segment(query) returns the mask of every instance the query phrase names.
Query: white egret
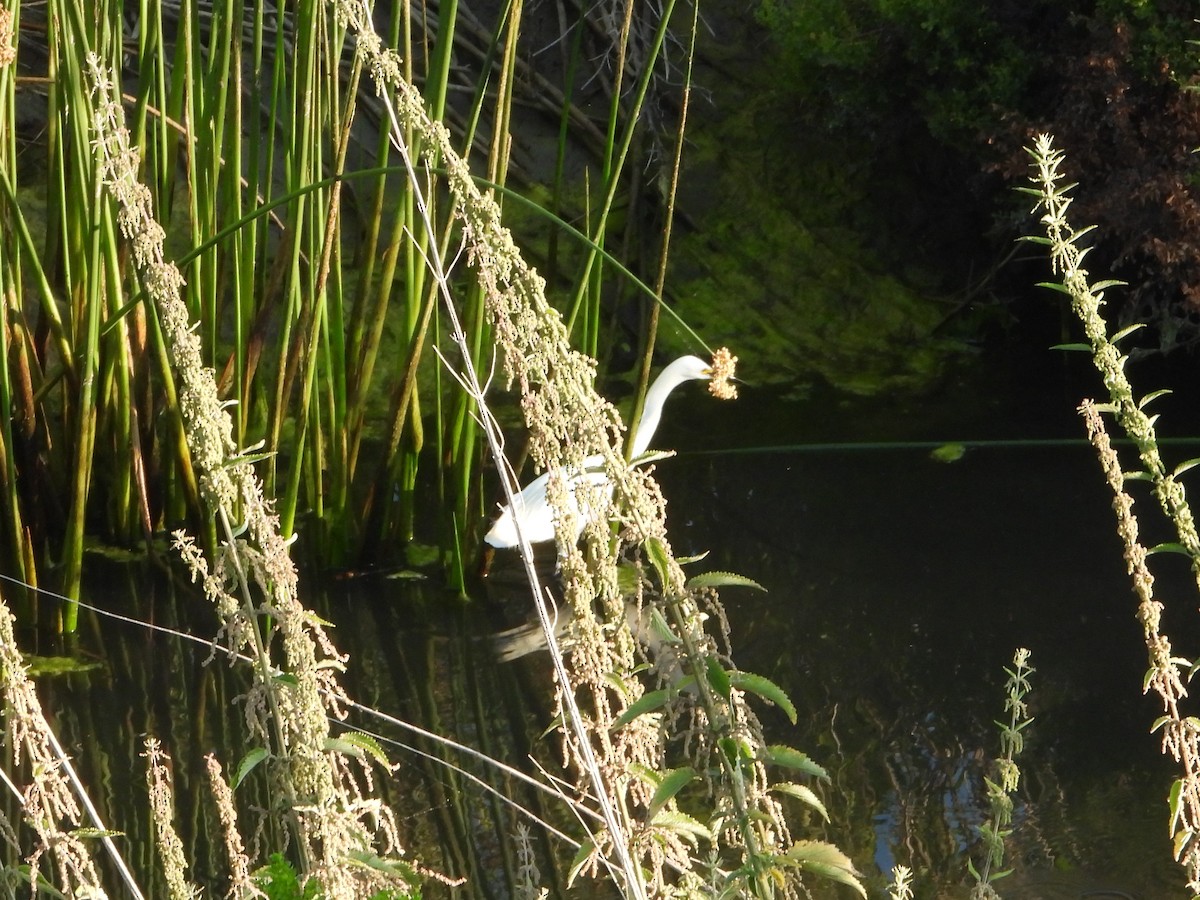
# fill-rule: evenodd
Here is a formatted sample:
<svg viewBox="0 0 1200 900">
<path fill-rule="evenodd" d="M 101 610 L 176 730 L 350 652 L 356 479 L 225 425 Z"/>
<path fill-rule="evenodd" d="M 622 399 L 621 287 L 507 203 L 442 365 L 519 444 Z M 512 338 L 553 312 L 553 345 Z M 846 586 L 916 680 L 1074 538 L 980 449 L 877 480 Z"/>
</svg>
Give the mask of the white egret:
<svg viewBox="0 0 1200 900">
<path fill-rule="evenodd" d="M 555 540 L 554 513 L 546 495 L 550 472 L 545 472 L 514 496 L 512 506 L 502 506 L 501 513 L 483 539 L 494 549 L 518 547 L 518 524 L 521 533 L 531 545 Z M 647 391 L 642 416 L 635 432 L 631 448 L 631 457 L 636 459 L 646 452 L 660 421 L 664 404 L 671 392 L 687 381 L 712 379 L 714 372 L 712 365 L 697 357 L 688 355 L 675 360 L 662 371 Z M 568 486 L 568 497 L 571 502 L 578 540 L 588 520 L 587 510 L 580 509 L 575 497 L 575 486 L 584 482 L 596 486 L 606 486 L 612 492 L 606 475 L 601 468 L 602 456 L 596 455 L 586 458 L 583 472 L 572 477 Z"/>
</svg>

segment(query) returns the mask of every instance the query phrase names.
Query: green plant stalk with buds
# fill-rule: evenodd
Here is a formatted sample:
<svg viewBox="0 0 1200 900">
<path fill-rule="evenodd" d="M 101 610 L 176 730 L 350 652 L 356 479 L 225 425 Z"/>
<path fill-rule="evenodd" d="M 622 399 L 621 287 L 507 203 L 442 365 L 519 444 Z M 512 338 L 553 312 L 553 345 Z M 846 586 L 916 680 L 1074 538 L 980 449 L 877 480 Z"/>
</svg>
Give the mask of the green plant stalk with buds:
<svg viewBox="0 0 1200 900">
<path fill-rule="evenodd" d="M 448 192 L 509 378 L 520 386 L 533 459 L 552 472 L 547 493 L 552 506 L 567 509 L 567 480 L 560 473 L 580 468 L 586 456 L 599 453 L 618 502 L 612 508 L 601 491 L 584 503 L 600 511 L 585 529 L 585 548 L 578 547 L 569 517 L 558 518 L 560 570 L 576 633 L 569 666 L 554 652 L 565 750 L 580 776 L 580 795 L 590 792 L 600 805 L 608 830 L 584 843 L 571 872 L 607 868 L 628 896 L 702 892 L 706 883 L 761 896 L 800 894 L 800 872 L 819 873 L 862 890 L 850 861 L 830 844 L 790 839 L 774 787 L 821 806 L 812 791 L 771 781 L 769 765 L 820 775 L 822 770 L 797 751 L 764 745 L 761 728 L 745 700 L 748 694 L 773 698 L 795 715 L 784 695 L 766 680 L 732 670 L 703 630 L 700 602 L 715 603 L 715 581 L 693 583 L 686 579 L 666 540 L 663 501 L 652 478 L 627 466 L 620 451 L 622 426 L 614 408 L 594 392 L 594 362 L 572 349 L 563 321 L 546 303 L 543 280 L 528 267 L 503 225 L 493 196 L 481 193 L 443 125 L 430 119 L 420 96 L 404 77 L 400 59 L 382 45 L 360 5 L 344 0 L 336 5 L 343 24 L 355 33 L 357 50 L 394 117 L 394 137 L 402 147 L 414 187 L 434 168 L 445 171 Z M 620 518 L 658 576 L 657 584 L 639 575 L 637 598 L 659 597 L 699 701 L 691 711 L 697 767 L 669 768 L 664 760 L 668 732 L 659 723 L 667 704 L 684 696 L 679 690 L 648 692 L 636 674 L 635 640 L 626 622 L 617 566 L 621 543 L 609 530 L 610 513 Z M 442 294 L 442 304 L 464 349 L 463 382 L 476 401 L 494 453 L 501 460 L 503 451 L 475 372 L 441 258 L 431 246 L 427 261 Z M 675 798 L 698 771 L 704 771 L 715 805 L 702 822 L 679 809 Z M 710 873 L 693 872 L 693 848 L 702 841 L 718 848 L 718 862 Z M 553 652 L 556 640 L 534 575 L 533 597 Z M 504 481 L 510 501 L 516 481 Z M 418 201 L 427 219 L 429 203 Z"/>
<path fill-rule="evenodd" d="M 151 214 L 150 191 L 137 180 L 138 153 L 131 145 L 111 76 L 94 54 L 87 61 L 95 108 L 91 120 L 106 187 L 116 202 L 116 216 L 150 300 L 155 304 L 179 382 L 179 408 L 204 499 L 219 523 L 224 541 L 211 567 L 185 533 L 176 533 L 176 545 L 220 613 L 230 654 L 245 649 L 254 661 L 257 679 L 246 701 L 248 727 L 266 746 L 260 755 L 286 799 L 283 810 L 292 828 L 301 870 L 321 883 L 328 897 L 353 900 L 384 888 L 402 890 L 411 885 L 415 872 L 409 864 L 376 856 L 375 847 L 398 847 L 394 819 L 389 809 L 363 792 L 348 752 L 330 736 L 329 716 L 338 714 L 345 697 L 336 678 L 347 658 L 337 653 L 322 624 L 298 602 L 296 571 L 275 517 L 247 458 L 236 450 L 232 420 L 218 396 L 213 371 L 202 364 L 201 343 L 180 294 L 184 281 L 177 268 L 163 258 L 164 231 Z M 236 534 L 232 521 L 243 523 Z M 271 653 L 277 635 L 280 648 Z"/>
<path fill-rule="evenodd" d="M 1188 659 L 1176 655 L 1160 626 L 1163 604 L 1153 597 L 1153 580 L 1146 558 L 1157 549 L 1187 554 L 1200 590 L 1200 541 L 1180 476 L 1198 462 L 1191 459 L 1169 470 L 1159 452 L 1155 426 L 1157 416 L 1146 413 L 1146 406 L 1166 391 L 1156 391 L 1138 399 L 1124 369 L 1129 358 L 1118 349 L 1118 343 L 1141 325 L 1132 325 L 1111 336 L 1101 312 L 1104 291 L 1121 283 L 1110 281 L 1092 284 L 1082 264 L 1087 251 L 1079 244 L 1090 229 L 1075 230 L 1067 218 L 1073 185 L 1063 184 L 1064 154 L 1055 148 L 1051 136 L 1041 135 L 1029 151 L 1035 168 L 1034 187 L 1024 190 L 1036 198 L 1046 236 L 1026 238 L 1049 248 L 1053 269 L 1062 281 L 1044 285 L 1068 296 L 1072 309 L 1083 324 L 1088 343 L 1080 349 L 1088 350 L 1110 396 L 1107 403 L 1084 402 L 1080 409 L 1110 488 L 1127 567 L 1139 602 L 1137 616 L 1142 625 L 1150 663 L 1143 681 L 1143 691 L 1156 691 L 1165 709 L 1151 729 L 1162 733 L 1162 751 L 1172 756 L 1182 769 L 1169 794 L 1169 825 L 1176 860 L 1186 869 L 1189 889 L 1200 895 L 1200 731 L 1180 707 L 1194 668 Z M 1140 543 L 1133 499 L 1124 489 L 1128 480 L 1148 481 L 1160 509 L 1174 527 L 1179 542 L 1148 549 Z M 1132 471 L 1124 469 L 1108 437 L 1102 414 L 1111 415 L 1136 446 L 1140 466 Z"/>
<path fill-rule="evenodd" d="M 1025 699 L 1030 690 L 1029 677 L 1035 670 L 1028 665 L 1030 652 L 1022 648 L 1015 652 L 1011 669 L 1005 668 L 1007 674 L 1005 710 L 1008 714 L 1007 722 L 999 722 L 1001 754 L 994 762 L 995 778 L 985 778 L 986 793 L 992 817 L 978 829 L 986 853 L 982 867 L 977 868 L 968 858 L 968 869 L 976 883 L 971 892 L 972 900 L 985 900 L 996 897 L 994 883 L 1010 873 L 1001 869 L 1004 860 L 1005 842 L 1011 832 L 1013 808 L 1012 796 L 1020 785 L 1020 771 L 1015 759 L 1023 749 L 1023 731 L 1033 720 L 1029 716 Z"/>
</svg>

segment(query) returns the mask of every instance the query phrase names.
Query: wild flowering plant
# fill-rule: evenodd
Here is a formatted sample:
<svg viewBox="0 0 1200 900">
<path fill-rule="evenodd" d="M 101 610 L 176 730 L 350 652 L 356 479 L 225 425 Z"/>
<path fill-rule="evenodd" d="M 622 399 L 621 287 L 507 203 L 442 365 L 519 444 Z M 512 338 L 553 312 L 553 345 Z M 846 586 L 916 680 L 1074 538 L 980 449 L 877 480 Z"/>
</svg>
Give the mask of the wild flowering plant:
<svg viewBox="0 0 1200 900">
<path fill-rule="evenodd" d="M 543 281 L 520 255 L 491 195 L 480 191 L 442 123 L 430 120 L 419 92 L 404 78 L 401 60 L 375 35 L 366 7 L 350 0 L 336 0 L 339 21 L 353 33 L 359 57 L 394 116 L 393 137 L 404 155 L 413 186 L 426 183 L 432 169 L 442 169 L 468 261 L 483 292 L 491 328 L 510 385 L 518 387 L 534 462 L 551 473 L 546 494 L 554 509 L 569 510 L 567 473 L 581 470 L 588 455 L 599 454 L 614 500 L 602 489 L 579 501 L 592 509 L 581 546 L 566 515 L 557 518 L 560 575 L 572 614 L 573 641 L 569 656 L 558 651 L 551 613 L 524 546 L 533 595 L 554 660 L 564 762 L 577 773 L 578 797 L 591 797 L 606 827 L 584 842 L 570 873 L 607 871 L 627 896 L 741 894 L 796 896 L 803 892 L 802 873 L 817 873 L 863 890 L 851 862 L 830 843 L 792 840 L 779 797 L 789 795 L 823 812 L 822 802 L 808 785 L 774 778 L 775 771 L 820 778 L 825 773 L 800 751 L 768 745 L 747 697 L 764 697 L 796 717 L 789 700 L 769 680 L 738 671 L 703 625 L 707 619 L 722 621 L 716 587 L 747 581 L 721 572 L 687 578 L 667 541 L 664 499 L 648 469 L 628 467 L 620 451 L 623 427 L 615 408 L 594 391 L 595 362 L 572 348 L 563 319 L 546 301 Z M 630 630 L 625 610 L 630 601 L 654 621 L 673 664 L 656 667 L 679 674 L 658 687 L 644 682 L 642 657 L 648 650 Z M 503 460 L 502 441 L 465 351 L 463 381 L 475 399 L 495 457 Z M 456 322 L 455 302 L 439 257 L 432 252 L 426 260 L 442 288 L 442 305 Z M 681 733 L 690 759 L 674 765 L 667 748 Z M 725 354 L 719 362 L 731 376 L 733 358 Z M 517 485 L 505 480 L 509 503 Z M 406 151 L 408 135 L 421 156 Z M 723 376 L 717 390 L 731 387 Z M 614 536 L 609 521 L 622 525 Z"/>
<path fill-rule="evenodd" d="M 340 718 L 346 698 L 337 678 L 347 659 L 337 651 L 319 619 L 304 608 L 297 596 L 298 578 L 276 518 L 249 461 L 234 444 L 232 420 L 219 398 L 213 371 L 203 365 L 200 343 L 181 295 L 184 278 L 163 253 L 164 231 L 153 217 L 150 191 L 137 180 L 138 152 L 130 143 L 116 87 L 98 57 L 87 60 L 94 104 L 92 123 L 106 187 L 116 203 L 120 231 L 132 248 L 132 258 L 159 319 L 178 380 L 178 408 L 204 500 L 219 524 L 223 540 L 211 566 L 189 535 L 178 531 L 175 544 L 222 618 L 225 646 L 231 658 L 242 651 L 255 661 L 256 679 L 244 701 L 247 727 L 262 747 L 240 766 L 239 779 L 256 764 L 263 763 L 277 792 L 277 813 L 289 823 L 302 873 L 321 884 L 326 897 L 353 900 L 384 890 L 408 893 L 420 869 L 402 860 L 393 812 L 373 795 L 369 760 L 383 757 L 377 747 L 332 737 L 329 718 Z M 160 822 L 169 869 L 179 872 L 174 844 Z M 156 807 L 165 812 L 165 781 L 155 780 Z M 151 762 L 160 758 L 152 747 Z"/>
<path fill-rule="evenodd" d="M 1146 412 L 1147 405 L 1167 392 L 1159 390 L 1137 398 L 1126 372 L 1128 357 L 1117 345 L 1141 325 L 1132 325 L 1110 336 L 1102 311 L 1105 291 L 1121 283 L 1110 280 L 1092 284 L 1083 263 L 1087 251 L 1081 241 L 1090 229 L 1075 230 L 1068 218 L 1072 185 L 1065 184 L 1062 172 L 1065 158 L 1048 135 L 1040 136 L 1031 150 L 1034 187 L 1025 190 L 1034 196 L 1046 236 L 1027 239 L 1048 247 L 1056 281 L 1045 285 L 1066 295 L 1084 328 L 1087 343 L 1078 348 L 1089 352 L 1109 394 L 1108 402 L 1083 401 L 1079 409 L 1113 495 L 1113 507 L 1128 569 L 1138 601 L 1137 618 L 1142 625 L 1149 661 L 1142 690 L 1158 694 L 1164 711 L 1152 728 L 1162 734 L 1162 748 L 1181 768 L 1169 794 L 1169 823 L 1175 858 L 1185 868 L 1192 893 L 1200 893 L 1200 729 L 1182 707 L 1194 666 L 1174 650 L 1167 635 L 1160 630 L 1163 603 L 1154 597 L 1154 579 L 1147 564 L 1148 556 L 1157 549 L 1187 554 L 1200 589 L 1200 540 L 1180 476 L 1199 461 L 1190 459 L 1170 469 L 1160 454 L 1156 432 L 1156 416 Z M 1125 488 L 1128 481 L 1148 482 L 1160 510 L 1173 527 L 1178 541 L 1148 549 L 1141 543 L 1133 498 Z M 1134 444 L 1138 459 L 1131 469 L 1123 465 L 1109 438 L 1103 416 L 1111 416 Z"/>
<path fill-rule="evenodd" d="M 1005 710 L 1008 714 L 1008 721 L 1000 724 L 1001 754 L 994 762 L 995 778 L 985 778 L 986 792 L 992 817 L 978 830 L 986 853 L 983 864 L 978 868 L 968 859 L 968 868 L 976 883 L 971 892 L 972 900 L 993 900 L 998 896 L 992 885 L 1009 873 L 1001 869 L 1004 860 L 1005 842 L 1012 830 L 1013 796 L 1019 787 L 1020 771 L 1016 761 L 1024 746 L 1023 732 L 1032 721 L 1028 714 L 1026 697 L 1030 690 L 1029 678 L 1035 670 L 1029 666 L 1030 651 L 1022 648 L 1015 652 L 1011 669 L 1006 669 L 1007 674 Z"/>
</svg>

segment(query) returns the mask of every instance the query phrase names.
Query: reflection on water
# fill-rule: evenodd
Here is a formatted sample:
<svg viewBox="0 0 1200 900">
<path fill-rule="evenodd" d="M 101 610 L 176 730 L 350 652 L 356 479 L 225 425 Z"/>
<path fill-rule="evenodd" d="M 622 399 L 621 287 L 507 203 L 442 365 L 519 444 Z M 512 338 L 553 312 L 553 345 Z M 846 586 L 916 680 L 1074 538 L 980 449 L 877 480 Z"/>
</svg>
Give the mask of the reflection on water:
<svg viewBox="0 0 1200 900">
<path fill-rule="evenodd" d="M 1020 763 L 1024 774 L 1010 859 L 1016 873 L 999 886 L 1008 897 L 1160 897 L 1179 893 L 1183 879 L 1170 859 L 1165 798 L 1172 774 L 1147 730 L 1158 709 L 1139 693 L 1145 658 L 1103 484 L 1089 450 L 1085 446 L 973 449 L 953 465 L 934 462 L 926 451 L 898 450 L 683 455 L 659 464 L 677 553 L 712 552 L 697 568 L 734 570 L 761 582 L 769 591 L 725 590 L 739 665 L 779 682 L 802 712 L 798 729 L 773 710 L 761 710 L 772 737 L 807 751 L 832 774 L 825 798 L 833 823 L 804 822 L 847 850 L 877 888 L 895 862 L 914 868 L 921 897 L 965 896 L 965 859 L 986 809 L 981 779 L 998 744 L 1005 667 L 1019 645 L 1033 650 L 1032 724 Z M 113 826 L 126 831 L 138 871 L 148 870 L 140 734 L 154 733 L 174 755 L 180 824 L 200 883 L 218 892 L 223 866 L 202 776 L 201 754 L 215 749 L 231 770 L 246 749 L 237 701 L 242 676 L 219 661 L 205 667 L 207 647 L 88 614 L 73 651 L 106 664 L 96 672 L 43 680 L 40 690 Z M 526 769 L 531 752 L 553 767 L 554 746 L 537 738 L 550 720 L 548 666 L 538 657 L 501 667 L 491 660 L 483 634 L 504 624 L 486 602 L 464 611 L 430 584 L 371 576 L 335 584 L 310 602 L 337 624 L 335 639 L 353 658 L 347 683 L 355 699 Z M 351 721 L 426 753 L 392 749 L 400 768 L 383 782 L 416 854 L 435 868 L 471 879 L 457 896 L 506 897 L 517 866 L 513 836 L 519 816 L 471 779 L 480 778 L 572 835 L 579 829 L 560 805 L 475 760 L 383 722 L 353 714 Z M 940 408 L 870 411 L 851 405 L 809 424 L 806 406 L 757 408 L 748 390 L 738 409 L 708 431 L 669 415 L 662 446 L 729 446 L 729 434 L 785 443 L 803 434 L 820 439 L 876 440 L 881 435 L 856 432 L 869 417 L 890 437 L 1076 436 L 1070 406 L 1054 398 L 1063 420 L 1045 429 L 977 408 L 967 416 Z M 148 579 L 125 582 L 95 565 L 89 595 L 99 604 L 145 621 L 208 637 L 213 619 L 195 593 Z M 553 880 L 573 849 L 535 829 L 534 839 L 543 878 L 556 894 L 566 890 Z M 1193 606 L 1184 564 L 1164 558 L 1158 568 L 1160 598 Z"/>
</svg>

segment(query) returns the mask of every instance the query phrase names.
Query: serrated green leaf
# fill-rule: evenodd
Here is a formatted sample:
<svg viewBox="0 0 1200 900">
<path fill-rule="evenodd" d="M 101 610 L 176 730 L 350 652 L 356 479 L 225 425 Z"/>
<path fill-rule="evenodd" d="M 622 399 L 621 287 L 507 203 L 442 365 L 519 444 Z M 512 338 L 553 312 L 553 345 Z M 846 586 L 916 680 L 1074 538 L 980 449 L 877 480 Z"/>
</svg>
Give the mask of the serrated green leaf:
<svg viewBox="0 0 1200 900">
<path fill-rule="evenodd" d="M 289 687 L 295 687 L 299 685 L 298 677 L 294 673 L 288 672 L 277 672 L 272 676 L 272 680 L 276 683 L 285 685 Z"/>
<path fill-rule="evenodd" d="M 1160 397 L 1172 394 L 1173 392 L 1169 389 L 1160 389 L 1152 392 L 1143 397 L 1137 404 L 1138 409 L 1143 409 L 1147 405 Z"/>
<path fill-rule="evenodd" d="M 828 879 L 854 888 L 864 899 L 868 896 L 850 859 L 834 845 L 818 841 L 797 841 L 779 858 L 781 862 L 785 862 Z"/>
<path fill-rule="evenodd" d="M 1144 327 L 1146 323 L 1142 322 L 1138 322 L 1125 327 L 1120 330 L 1110 337 L 1110 342 L 1115 344 L 1124 338 Z M 1100 285 L 1093 286 L 1093 292 L 1102 289 Z"/>
<path fill-rule="evenodd" d="M 249 773 L 263 761 L 268 755 L 268 751 L 264 748 L 255 748 L 246 753 L 246 754 L 239 763 L 231 787 L 235 790 L 242 783 Z"/>
<path fill-rule="evenodd" d="M 785 692 L 778 686 L 765 677 L 746 672 L 734 672 L 729 674 L 729 679 L 733 686 L 741 690 L 748 691 L 779 707 L 787 716 L 794 726 L 797 721 L 797 712 L 795 706 Z"/>
<path fill-rule="evenodd" d="M 792 782 L 781 782 L 771 786 L 770 790 L 796 798 L 808 806 L 814 809 L 828 822 L 829 815 L 823 802 L 812 789 L 806 786 Z"/>
<path fill-rule="evenodd" d="M 669 566 L 667 553 L 661 541 L 656 538 L 652 537 L 645 541 L 644 545 L 648 558 L 658 573 L 661 586 L 665 589 L 668 583 L 668 574 Z"/>
<path fill-rule="evenodd" d="M 730 586 L 740 586 L 753 588 L 766 593 L 766 589 L 762 585 L 752 579 L 735 573 L 723 571 L 713 571 L 696 575 L 687 581 L 688 589 L 709 588 L 716 588 Z"/>
<path fill-rule="evenodd" d="M 678 810 L 662 810 L 652 821 L 652 826 L 673 832 L 686 839 L 694 846 L 696 842 L 695 838 L 702 838 L 708 841 L 713 841 L 713 833 L 700 822 L 694 818 Z"/>
<path fill-rule="evenodd" d="M 828 775 L 825 769 L 815 762 L 806 754 L 785 745 L 771 745 L 763 749 L 762 757 L 764 762 L 785 768 L 794 769 L 824 780 L 828 780 Z"/>
<path fill-rule="evenodd" d="M 1172 473 L 1172 477 L 1178 477 L 1198 465 L 1200 465 L 1200 458 L 1193 458 L 1183 462 L 1176 466 Z"/>
<path fill-rule="evenodd" d="M 663 689 L 646 693 L 623 711 L 613 724 L 612 730 L 620 729 L 642 715 L 662 708 L 670 698 L 670 691 Z"/>
<path fill-rule="evenodd" d="M 240 455 L 227 460 L 222 463 L 222 467 L 231 467 L 245 463 L 253 466 L 260 462 L 273 458 L 278 454 L 274 451 L 259 453 L 252 453 Z"/>
<path fill-rule="evenodd" d="M 339 740 L 356 751 L 355 755 L 360 756 L 365 753 L 373 758 L 385 769 L 391 769 L 391 764 L 386 753 L 376 739 L 370 735 L 363 732 L 351 730 L 340 735 Z"/>
<path fill-rule="evenodd" d="M 590 839 L 586 839 L 581 842 L 580 846 L 571 862 L 568 872 L 567 886 L 570 887 L 584 866 L 595 851 L 595 843 Z"/>
<path fill-rule="evenodd" d="M 659 811 L 684 787 L 696 777 L 696 771 L 690 767 L 681 767 L 667 772 L 658 785 L 648 807 L 647 819 L 653 822 Z"/>
<path fill-rule="evenodd" d="M 678 557 L 677 560 L 681 566 L 695 563 L 701 561 L 707 557 L 712 552 L 707 550 L 699 554 L 691 556 Z"/>
<path fill-rule="evenodd" d="M 710 656 L 706 658 L 706 676 L 709 684 L 715 692 L 724 699 L 728 700 L 730 696 L 731 686 L 729 674 L 715 657 Z"/>
</svg>

